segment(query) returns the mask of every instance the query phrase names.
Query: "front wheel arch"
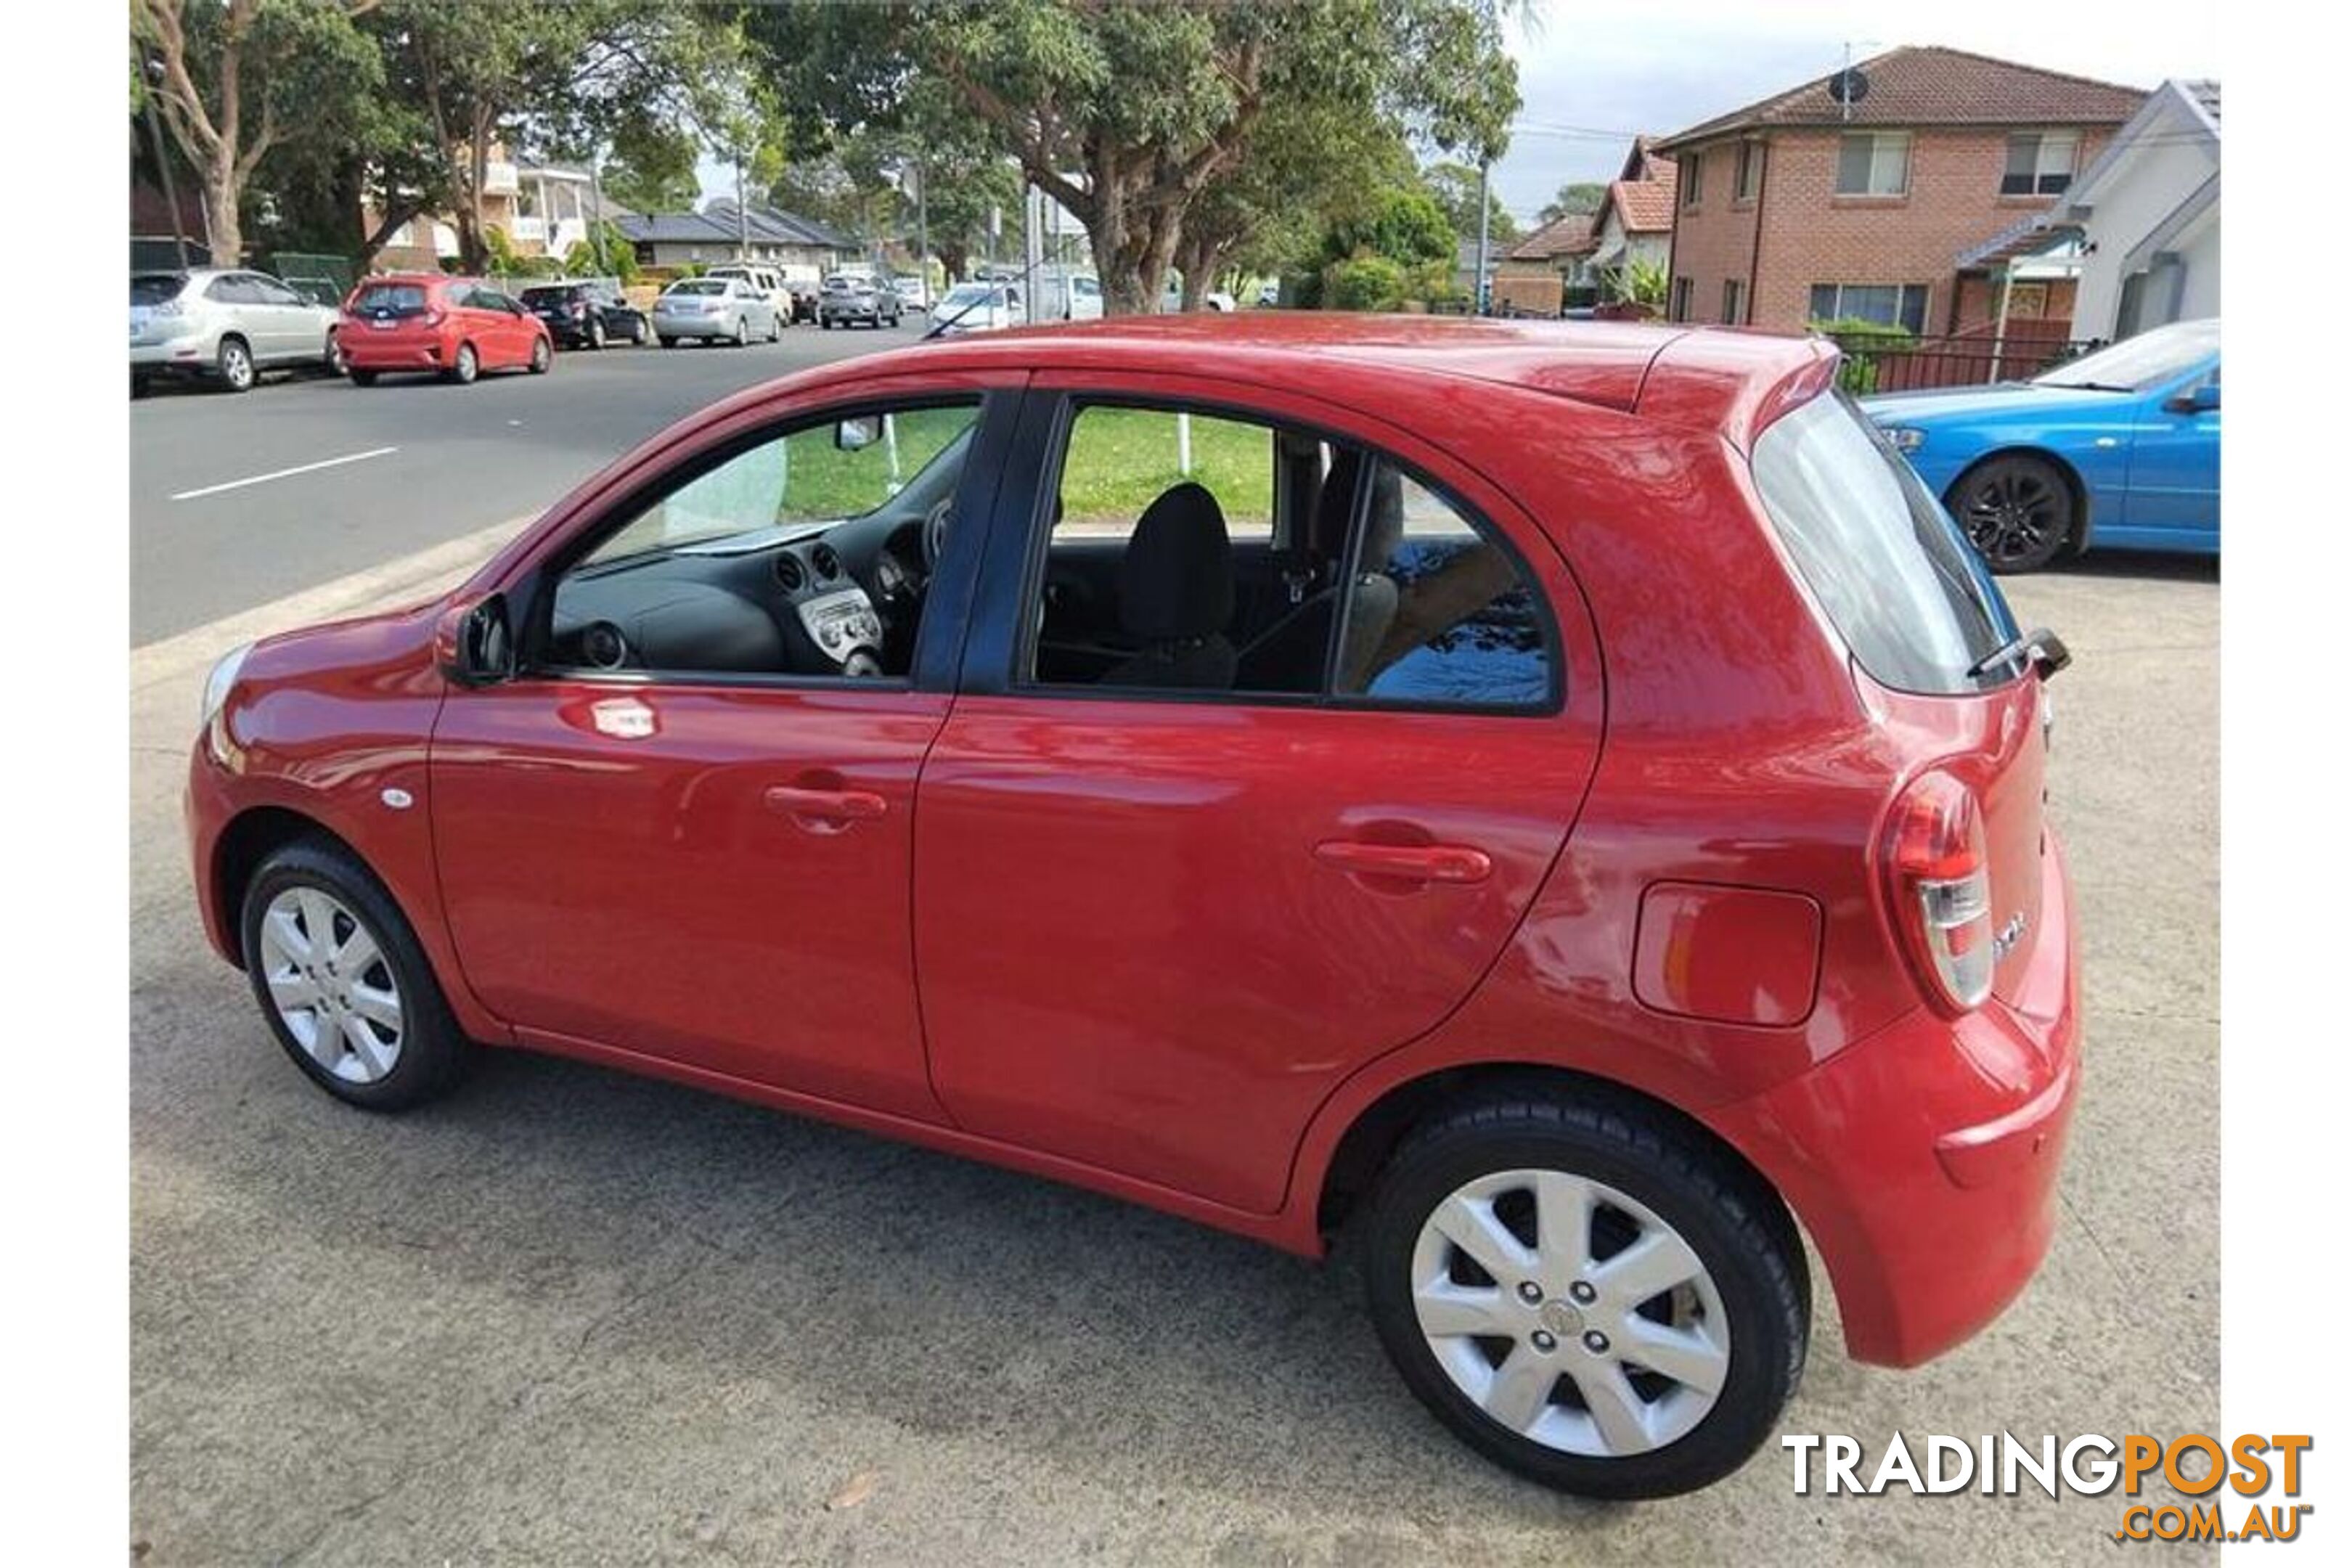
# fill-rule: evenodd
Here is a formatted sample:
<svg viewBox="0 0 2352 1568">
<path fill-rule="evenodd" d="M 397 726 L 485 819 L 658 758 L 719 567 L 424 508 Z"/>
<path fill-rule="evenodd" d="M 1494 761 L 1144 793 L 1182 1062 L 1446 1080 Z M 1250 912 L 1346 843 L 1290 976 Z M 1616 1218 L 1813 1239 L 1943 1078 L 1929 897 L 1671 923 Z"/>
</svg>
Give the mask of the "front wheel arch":
<svg viewBox="0 0 2352 1568">
<path fill-rule="evenodd" d="M 2063 479 L 2070 493 L 2071 507 L 2067 538 L 2059 553 L 2062 559 L 2079 555 L 2089 547 L 2091 522 L 2088 489 L 2076 467 L 2057 452 L 2042 447 L 2021 444 L 1995 448 L 1977 456 L 1943 489 L 1939 500 L 1957 520 L 1956 500 L 1963 493 L 1965 486 L 1987 465 L 2002 458 L 2027 458 L 2048 464 Z"/>
<path fill-rule="evenodd" d="M 317 818 L 286 807 L 271 805 L 251 807 L 234 817 L 219 835 L 214 848 L 209 876 L 215 908 L 223 912 L 224 929 L 234 930 L 247 888 L 261 864 L 275 851 L 297 840 L 309 839 L 329 844 L 364 866 L 368 862 L 352 845 Z M 242 949 L 233 942 L 230 962 L 240 970 L 245 966 Z"/>
</svg>

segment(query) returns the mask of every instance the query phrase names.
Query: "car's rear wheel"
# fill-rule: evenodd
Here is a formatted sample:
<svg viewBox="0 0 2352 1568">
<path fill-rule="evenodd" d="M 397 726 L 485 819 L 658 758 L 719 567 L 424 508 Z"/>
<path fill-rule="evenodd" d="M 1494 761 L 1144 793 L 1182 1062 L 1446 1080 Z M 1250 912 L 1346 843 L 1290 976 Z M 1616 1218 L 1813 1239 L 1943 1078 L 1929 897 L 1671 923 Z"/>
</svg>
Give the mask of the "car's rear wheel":
<svg viewBox="0 0 2352 1568">
<path fill-rule="evenodd" d="M 659 345 L 664 349 L 674 349 L 677 345 L 678 341 L 675 336 L 664 335 L 658 338 Z"/>
<path fill-rule="evenodd" d="M 134 373 L 131 378 L 131 395 L 134 398 L 141 398 L 148 395 L 152 386 L 150 376 Z"/>
<path fill-rule="evenodd" d="M 249 346 L 239 337 L 230 335 L 223 338 L 216 352 L 215 369 L 219 382 L 226 390 L 234 394 L 241 394 L 250 390 L 257 382 L 257 372 Z"/>
<path fill-rule="evenodd" d="M 748 323 L 745 317 L 739 315 L 735 321 L 730 340 L 733 346 L 740 347 L 746 346 L 749 342 Z"/>
<path fill-rule="evenodd" d="M 348 372 L 349 378 L 357 387 L 372 387 L 377 384 L 379 372 L 370 369 L 354 369 Z"/>
<path fill-rule="evenodd" d="M 239 922 L 247 971 L 255 995 L 280 1044 L 313 1082 L 347 1103 L 376 1110 L 402 1110 L 447 1090 L 467 1065 L 474 1050 L 454 1019 L 410 926 L 376 879 L 347 850 L 320 840 L 300 839 L 280 847 L 264 859 L 246 889 Z"/>
<path fill-rule="evenodd" d="M 1384 1170 L 1367 1212 L 1363 1258 L 1368 1300 L 1384 1347 L 1412 1392 L 1460 1438 L 1513 1471 L 1563 1491 L 1604 1498 L 1658 1497 L 1698 1489 L 1738 1468 L 1769 1436 L 1794 1388 L 1805 1356 L 1810 1314 L 1802 1256 L 1776 1199 L 1727 1157 L 1694 1144 L 1663 1119 L 1631 1105 L 1591 1103 L 1540 1092 L 1485 1099 L 1444 1112 L 1409 1136 Z"/>
<path fill-rule="evenodd" d="M 469 384 L 477 379 L 479 368 L 478 355 L 473 344 L 468 342 L 460 344 L 447 375 L 448 379 L 459 384 Z"/>
<path fill-rule="evenodd" d="M 346 356 L 338 334 L 331 331 L 327 336 L 325 349 L 325 363 L 330 374 L 340 376 L 347 373 Z"/>
<path fill-rule="evenodd" d="M 2046 566 L 2069 546 L 2075 535 L 2074 494 L 2063 473 L 2048 459 L 2022 453 L 1992 458 L 1973 467 L 1954 482 L 1947 497 L 1947 506 L 1976 550 L 1995 574 L 2028 573 Z"/>
<path fill-rule="evenodd" d="M 545 374 L 551 364 L 552 353 L 550 339 L 544 335 L 534 339 L 528 367 L 529 373 L 534 374 Z"/>
</svg>

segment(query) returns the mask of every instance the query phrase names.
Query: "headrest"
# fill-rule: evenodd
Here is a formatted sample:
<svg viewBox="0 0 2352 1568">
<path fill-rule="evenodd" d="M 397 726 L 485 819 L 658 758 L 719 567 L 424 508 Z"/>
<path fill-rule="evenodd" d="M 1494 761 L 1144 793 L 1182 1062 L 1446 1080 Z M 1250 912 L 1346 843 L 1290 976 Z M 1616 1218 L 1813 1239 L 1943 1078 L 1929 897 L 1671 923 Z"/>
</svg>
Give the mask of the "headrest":
<svg viewBox="0 0 2352 1568">
<path fill-rule="evenodd" d="M 1232 551 L 1222 510 L 1209 489 L 1189 481 L 1167 489 L 1144 510 L 1119 564 L 1118 593 L 1122 628 L 1129 636 L 1149 642 L 1202 638 L 1223 632 L 1232 616 L 1234 603 Z"/>
</svg>

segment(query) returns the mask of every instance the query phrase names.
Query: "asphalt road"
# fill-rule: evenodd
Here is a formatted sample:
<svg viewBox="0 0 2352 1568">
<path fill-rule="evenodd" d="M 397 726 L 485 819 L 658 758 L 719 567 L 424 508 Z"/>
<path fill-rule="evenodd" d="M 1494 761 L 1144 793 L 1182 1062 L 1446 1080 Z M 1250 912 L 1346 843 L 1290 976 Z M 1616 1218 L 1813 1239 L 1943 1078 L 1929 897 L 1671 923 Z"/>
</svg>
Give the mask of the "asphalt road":
<svg viewBox="0 0 2352 1568">
<path fill-rule="evenodd" d="M 912 323 L 892 330 L 790 328 L 777 345 L 560 353 L 549 375 L 494 374 L 466 388 L 420 377 L 387 378 L 371 389 L 321 377 L 274 375 L 242 397 L 198 387 L 165 388 L 131 405 L 131 643 L 135 647 L 518 516 L 535 513 L 611 459 L 672 422 L 735 391 L 817 363 L 917 341 Z"/>
<path fill-rule="evenodd" d="M 1665 1504 L 1596 1506 L 1549 1496 L 1485 1464 L 1437 1429 L 1389 1373 L 1347 1276 L 1099 1196 L 572 1063 L 500 1053 L 452 1100 L 399 1119 L 349 1111 L 313 1089 L 272 1042 L 241 979 L 201 945 L 175 812 L 190 715 L 209 647 L 250 632 L 251 617 L 133 655 L 131 1527 L 146 1564 L 470 1563 L 1412 1563 L 2111 1562 L 2122 1499 L 1796 1497 L 1777 1447 L 1706 1494 Z M 2071 1435 L 2215 1431 L 2218 1405 L 2218 585 L 2210 568 L 2129 559 L 2013 584 L 2021 617 L 2061 629 L 2077 659 L 2059 679 L 2051 790 L 2079 887 L 2086 959 L 2087 1068 L 2052 1258 L 2016 1306 L 1979 1338 L 1928 1367 L 1904 1373 L 1848 1363 L 1825 1283 L 1811 1363 L 1783 1431 L 1856 1436 L 1874 1460 L 1893 1433 Z M 465 427 L 610 377 L 663 390 L 664 412 L 602 414 L 616 438 L 686 405 L 678 354 L 560 370 L 549 383 L 411 395 Z M 273 420 L 302 400 L 360 402 L 316 387 L 149 413 Z M 466 466 L 462 445 L 418 453 L 416 476 Z M 547 471 L 596 461 L 584 443 L 550 446 Z M 757 355 L 709 355 L 712 374 L 761 374 Z M 320 614 L 319 598 L 261 616 Z"/>
</svg>

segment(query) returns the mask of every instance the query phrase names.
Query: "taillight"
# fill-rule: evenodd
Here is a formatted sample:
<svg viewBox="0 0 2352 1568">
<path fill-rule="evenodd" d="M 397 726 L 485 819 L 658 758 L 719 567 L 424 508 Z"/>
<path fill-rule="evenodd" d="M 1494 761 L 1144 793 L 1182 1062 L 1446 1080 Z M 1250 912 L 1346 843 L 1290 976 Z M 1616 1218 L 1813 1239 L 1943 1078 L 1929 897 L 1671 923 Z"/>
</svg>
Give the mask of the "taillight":
<svg viewBox="0 0 2352 1568">
<path fill-rule="evenodd" d="M 1929 771 L 1914 781 L 1898 799 L 1889 823 L 1885 852 L 1890 881 L 1893 916 L 1932 1006 L 1955 1017 L 1981 1005 L 1990 994 L 1996 958 L 1985 832 L 1981 808 L 1974 791 L 1948 773 Z"/>
</svg>

